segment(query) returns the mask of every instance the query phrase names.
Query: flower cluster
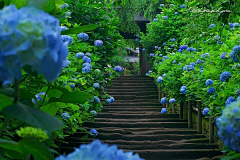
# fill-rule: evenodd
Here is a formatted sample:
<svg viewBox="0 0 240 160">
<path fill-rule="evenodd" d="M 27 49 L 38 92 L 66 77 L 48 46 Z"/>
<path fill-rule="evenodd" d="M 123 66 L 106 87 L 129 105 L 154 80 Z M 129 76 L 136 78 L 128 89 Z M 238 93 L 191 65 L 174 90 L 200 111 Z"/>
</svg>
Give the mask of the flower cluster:
<svg viewBox="0 0 240 160">
<path fill-rule="evenodd" d="M 96 137 L 98 135 L 98 131 L 97 133 L 96 128 L 95 130 L 94 128 L 90 130 L 89 133 L 90 137 Z"/>
<path fill-rule="evenodd" d="M 166 77 L 166 74 L 163 74 L 162 77 Z"/>
<path fill-rule="evenodd" d="M 122 72 L 123 70 L 124 69 L 120 66 L 115 66 L 114 69 L 114 71 L 118 72 Z"/>
<path fill-rule="evenodd" d="M 223 82 L 231 78 L 231 73 L 226 71 L 224 72 L 220 75 L 220 81 Z"/>
<path fill-rule="evenodd" d="M 66 2 L 65 4 L 60 6 L 62 9 L 70 7 L 69 6 Z"/>
<path fill-rule="evenodd" d="M 62 113 L 61 115 L 63 119 L 70 119 L 70 115 L 69 114 L 65 112 L 66 113 Z"/>
<path fill-rule="evenodd" d="M 166 108 L 162 108 L 161 110 L 161 114 L 165 114 L 167 112 Z"/>
<path fill-rule="evenodd" d="M 17 135 L 22 138 L 30 138 L 39 139 L 41 141 L 47 140 L 49 138 L 46 132 L 39 128 L 31 127 L 21 127 L 20 129 L 16 131 Z"/>
<path fill-rule="evenodd" d="M 43 100 L 42 99 L 41 95 L 45 95 L 45 92 L 39 92 L 41 93 L 37 93 L 35 96 L 37 100 L 37 101 L 35 100 L 36 99 L 32 98 L 32 101 L 35 105 L 37 102 L 38 101 L 39 101 Z"/>
<path fill-rule="evenodd" d="M 197 51 L 195 48 L 191 47 L 190 47 L 186 49 L 188 50 L 186 51 L 193 52 Z"/>
<path fill-rule="evenodd" d="M 79 52 L 76 54 L 76 58 L 83 58 L 84 54 L 85 53 Z"/>
<path fill-rule="evenodd" d="M 208 111 L 209 113 L 209 108 L 204 108 L 202 112 L 203 115 L 205 116 L 209 116 Z"/>
<path fill-rule="evenodd" d="M 90 113 L 90 115 L 95 116 L 97 116 L 97 112 L 95 110 L 91 110 Z"/>
<path fill-rule="evenodd" d="M 166 16 L 162 16 L 162 17 L 164 20 L 168 20 L 168 17 Z"/>
<path fill-rule="evenodd" d="M 215 88 L 212 87 L 208 89 L 207 92 L 209 94 L 211 94 L 215 92 Z"/>
<path fill-rule="evenodd" d="M 164 7 L 164 4 L 160 4 L 160 7 Z"/>
<path fill-rule="evenodd" d="M 239 152 L 240 152 L 240 122 L 238 116 L 239 118 L 240 112 L 240 101 L 238 101 L 231 103 L 232 104 L 226 106 L 222 111 L 222 115 L 216 118 L 216 125 L 218 129 L 217 131 L 217 135 L 221 138 L 225 146 L 230 146 L 231 149 L 236 151 Z"/>
<path fill-rule="evenodd" d="M 176 62 L 176 60 L 175 60 L 171 63 L 175 64 Z"/>
<path fill-rule="evenodd" d="M 116 145 L 109 146 L 108 144 L 102 144 L 100 140 L 96 139 L 91 143 L 89 144 L 82 144 L 79 148 L 75 148 L 75 151 L 74 151 L 66 156 L 61 155 L 58 157 L 54 159 L 57 160 L 100 160 L 115 160 L 119 159 L 124 160 L 144 160 L 140 158 L 138 154 L 133 154 L 133 152 L 125 152 L 117 147 Z"/>
<path fill-rule="evenodd" d="M 166 104 L 167 102 L 167 101 L 166 97 L 163 97 L 160 102 L 162 103 L 160 104 Z"/>
<path fill-rule="evenodd" d="M 99 88 L 99 86 L 100 88 L 99 83 L 94 83 L 93 86 L 95 88 Z"/>
<path fill-rule="evenodd" d="M 68 29 L 67 28 L 66 26 L 61 26 L 59 27 L 60 31 L 64 31 Z"/>
<path fill-rule="evenodd" d="M 163 56 L 162 61 L 165 61 L 163 60 L 168 59 L 168 56 Z"/>
<path fill-rule="evenodd" d="M 172 38 L 171 41 L 173 42 L 177 39 L 174 38 Z"/>
<path fill-rule="evenodd" d="M 150 57 L 154 56 L 154 53 L 150 53 L 149 55 Z"/>
<path fill-rule="evenodd" d="M 230 104 L 235 101 L 237 100 L 233 97 L 231 96 L 226 100 L 225 104 L 226 106 Z"/>
<path fill-rule="evenodd" d="M 95 40 L 94 43 L 95 46 L 98 47 L 103 46 L 103 41 L 101 40 Z"/>
<path fill-rule="evenodd" d="M 171 98 L 170 100 L 169 98 L 169 103 L 175 103 L 176 102 L 175 98 Z"/>
<path fill-rule="evenodd" d="M 193 62 L 191 62 L 190 65 L 194 66 L 197 65 Z"/>
<path fill-rule="evenodd" d="M 205 83 L 207 85 L 205 86 L 213 85 L 213 80 L 209 79 L 207 79 Z"/>
<path fill-rule="evenodd" d="M 159 83 L 162 83 L 163 78 L 160 76 L 157 78 L 157 82 Z"/>
<path fill-rule="evenodd" d="M 201 57 L 202 58 L 209 58 L 210 57 L 209 53 L 204 53 L 206 54 L 202 54 Z"/>
<path fill-rule="evenodd" d="M 238 63 L 239 62 L 239 58 L 238 57 L 240 54 L 240 45 L 236 46 L 235 46 L 229 56 L 230 56 L 230 58 L 234 61 L 232 62 Z"/>
<path fill-rule="evenodd" d="M 183 4 L 179 7 L 183 8 L 187 7 Z"/>
<path fill-rule="evenodd" d="M 211 28 L 215 27 L 215 24 L 210 24 L 209 28 L 211 29 Z"/>
<path fill-rule="evenodd" d="M 89 38 L 88 34 L 84 33 L 80 33 L 77 35 L 78 39 L 81 39 L 83 41 L 87 41 Z"/>
<path fill-rule="evenodd" d="M 237 89 L 235 92 L 235 94 L 237 97 L 240 96 L 240 89 Z"/>
<path fill-rule="evenodd" d="M 228 53 L 223 53 L 220 57 L 220 59 L 226 59 L 226 54 Z"/>
<path fill-rule="evenodd" d="M 184 72 L 185 71 L 189 71 L 194 70 L 194 66 L 192 65 L 187 65 L 183 67 Z"/>
<path fill-rule="evenodd" d="M 182 94 L 186 94 L 187 88 L 186 86 L 182 86 L 180 89 L 180 91 Z"/>
<path fill-rule="evenodd" d="M 32 6 L 28 7 L 24 7 L 18 10 L 14 5 L 10 5 L 3 8 L 0 12 L 0 39 L 1 43 L 0 46 L 1 50 L 0 59 L 0 81 L 4 81 L 13 77 L 17 79 L 22 79 L 22 73 L 21 69 L 25 66 L 31 67 L 31 71 L 39 74 L 43 74 L 48 81 L 52 81 L 56 79 L 61 71 L 62 68 L 67 66 L 68 62 L 67 58 L 68 54 L 67 45 L 62 41 L 59 28 L 60 24 L 58 19 L 41 10 L 37 9 Z"/>
<path fill-rule="evenodd" d="M 99 103 L 100 101 L 100 99 L 96 96 L 95 95 L 93 99 L 90 100 L 94 103 Z"/>
<path fill-rule="evenodd" d="M 105 101 L 109 104 L 110 104 L 114 102 L 115 101 L 114 97 L 111 97 Z"/>
</svg>

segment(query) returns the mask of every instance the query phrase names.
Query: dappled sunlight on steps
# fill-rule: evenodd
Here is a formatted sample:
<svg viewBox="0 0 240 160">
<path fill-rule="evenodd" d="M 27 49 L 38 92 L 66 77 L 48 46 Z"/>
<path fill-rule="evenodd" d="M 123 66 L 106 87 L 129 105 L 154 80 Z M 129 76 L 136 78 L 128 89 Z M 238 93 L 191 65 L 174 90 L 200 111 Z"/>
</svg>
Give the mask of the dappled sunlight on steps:
<svg viewBox="0 0 240 160">
<path fill-rule="evenodd" d="M 103 113 L 99 113 L 94 122 L 86 122 L 84 125 L 87 130 L 94 128 L 99 132 L 98 136 L 96 138 L 101 140 L 103 143 L 107 143 L 111 145 L 117 144 L 119 148 L 128 151 L 130 150 L 138 154 L 143 158 L 147 160 L 192 160 L 201 158 L 203 160 L 208 159 L 221 154 L 217 144 L 209 144 L 206 136 L 197 133 L 197 131 L 193 129 L 188 129 L 187 120 L 180 120 L 178 114 L 167 114 L 163 115 L 160 113 L 162 106 L 158 100 L 158 91 L 153 79 L 143 76 L 130 76 L 126 77 L 118 77 L 107 90 L 109 95 L 113 96 L 116 99 L 114 103 L 103 107 Z M 88 138 L 84 141 L 81 140 L 82 133 L 80 132 L 67 138 L 68 144 L 62 144 L 61 153 L 66 152 L 67 153 L 73 151 L 73 147 L 79 147 L 80 144 L 89 143 L 94 139 L 92 138 Z M 105 104 L 104 100 L 100 101 Z M 203 157 L 209 157 L 204 159 Z"/>
</svg>

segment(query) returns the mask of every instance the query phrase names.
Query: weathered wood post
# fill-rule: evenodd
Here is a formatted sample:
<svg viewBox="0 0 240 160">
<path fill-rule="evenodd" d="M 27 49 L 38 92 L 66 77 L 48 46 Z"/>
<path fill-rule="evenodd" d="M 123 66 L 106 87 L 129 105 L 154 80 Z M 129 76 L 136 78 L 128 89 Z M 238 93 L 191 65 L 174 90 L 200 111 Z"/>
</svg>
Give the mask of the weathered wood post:
<svg viewBox="0 0 240 160">
<path fill-rule="evenodd" d="M 192 107 L 191 102 L 192 101 L 188 100 L 188 128 L 192 128 L 193 127 L 192 120 Z"/>
<path fill-rule="evenodd" d="M 161 99 L 161 87 L 158 87 L 158 93 L 159 103 Z"/>
<path fill-rule="evenodd" d="M 174 102 L 172 105 L 172 113 L 176 113 L 175 106 Z"/>
<path fill-rule="evenodd" d="M 197 104 L 198 108 L 197 106 L 198 110 L 198 117 L 197 126 L 198 134 L 201 134 L 202 132 L 202 120 L 201 107 L 201 102 L 199 101 L 197 101 Z"/>
<path fill-rule="evenodd" d="M 213 118 L 209 117 L 209 143 L 213 143 L 214 141 L 214 125 L 212 121 L 212 119 Z"/>
<path fill-rule="evenodd" d="M 127 68 L 125 66 L 124 71 L 124 76 L 126 76 L 126 74 Z"/>
<path fill-rule="evenodd" d="M 184 103 L 182 102 L 180 102 L 180 108 L 179 115 L 179 119 L 183 119 L 183 107 Z"/>
</svg>

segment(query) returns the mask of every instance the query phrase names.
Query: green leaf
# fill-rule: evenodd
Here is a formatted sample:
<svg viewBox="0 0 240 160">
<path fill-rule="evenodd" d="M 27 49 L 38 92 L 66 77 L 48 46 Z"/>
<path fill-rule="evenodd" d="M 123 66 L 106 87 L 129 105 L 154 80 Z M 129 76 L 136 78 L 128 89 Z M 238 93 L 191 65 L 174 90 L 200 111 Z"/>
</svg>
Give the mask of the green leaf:
<svg viewBox="0 0 240 160">
<path fill-rule="evenodd" d="M 4 5 L 6 6 L 12 4 L 13 4 L 18 8 L 20 8 L 26 5 L 27 5 L 29 0 L 4 0 Z"/>
<path fill-rule="evenodd" d="M 90 24 L 92 25 L 84 25 L 76 28 L 72 28 L 61 32 L 62 35 L 71 34 L 77 34 L 87 31 L 91 31 L 97 28 L 99 26 L 95 24 Z"/>
<path fill-rule="evenodd" d="M 54 158 L 52 154 L 50 152 L 46 146 L 39 142 L 35 140 L 31 139 L 23 139 L 18 142 L 19 145 L 24 147 L 24 151 L 25 150 L 33 155 L 34 159 L 35 160 L 53 160 Z"/>
<path fill-rule="evenodd" d="M 55 116 L 58 110 L 58 107 L 56 102 L 52 102 L 54 103 L 50 103 L 41 107 L 40 110 L 41 110 L 54 116 Z"/>
<path fill-rule="evenodd" d="M 68 94 L 69 92 L 66 88 L 62 87 L 52 86 L 51 87 L 56 89 L 64 93 L 64 94 Z"/>
<path fill-rule="evenodd" d="M 0 93 L 0 111 L 4 108 L 11 105 L 13 103 L 13 99 L 5 95 Z"/>
<path fill-rule="evenodd" d="M 91 96 L 88 93 L 84 92 L 70 92 L 67 94 L 63 94 L 60 98 L 56 98 L 54 97 L 50 98 L 49 102 L 58 102 L 73 103 L 78 103 L 82 104 L 86 102 Z"/>
<path fill-rule="evenodd" d="M 34 108 L 32 108 L 20 103 L 17 103 L 10 106 L 4 108 L 2 111 L 3 114 L 12 118 L 18 119 L 19 120 L 36 127 L 40 128 L 49 132 L 50 133 L 57 130 L 61 129 L 64 125 L 59 119 L 47 113 L 40 110 L 38 110 Z"/>
<path fill-rule="evenodd" d="M 34 99 L 35 97 L 31 92 L 26 90 L 22 88 L 20 88 L 20 97 L 23 98 L 27 99 L 30 103 L 33 97 Z"/>
<path fill-rule="evenodd" d="M 34 5 L 35 6 L 40 9 L 44 10 L 45 12 L 50 13 L 50 14 L 54 12 L 55 8 L 55 0 L 32 0 L 30 4 Z"/>
</svg>

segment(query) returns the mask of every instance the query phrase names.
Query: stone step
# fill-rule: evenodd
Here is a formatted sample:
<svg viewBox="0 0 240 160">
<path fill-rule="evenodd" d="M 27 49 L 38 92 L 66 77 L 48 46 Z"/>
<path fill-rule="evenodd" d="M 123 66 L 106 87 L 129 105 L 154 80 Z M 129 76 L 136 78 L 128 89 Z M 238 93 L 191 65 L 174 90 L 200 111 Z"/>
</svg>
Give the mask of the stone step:
<svg viewBox="0 0 240 160">
<path fill-rule="evenodd" d="M 110 92 L 118 93 L 122 93 L 122 94 L 130 92 L 130 93 L 135 92 L 145 92 L 145 94 L 147 90 L 147 94 L 149 92 L 154 92 L 158 93 L 158 89 L 156 88 L 124 88 L 120 87 L 118 88 L 109 88 L 105 89 L 108 91 L 106 92 L 112 93 Z"/>
<path fill-rule="evenodd" d="M 124 112 L 126 113 L 98 113 L 97 117 L 100 118 L 124 118 L 128 119 L 143 118 L 177 118 L 180 116 L 177 114 L 162 114 L 154 112 L 152 112 L 148 114 L 131 113 L 127 112 L 129 113 Z"/>
<path fill-rule="evenodd" d="M 131 92 L 127 92 L 127 91 L 123 93 L 121 91 L 121 94 L 124 94 L 126 97 L 126 95 L 139 96 L 152 95 L 150 96 L 157 95 L 158 97 L 158 92 L 156 91 L 149 91 L 146 93 L 145 91 Z M 115 97 L 113 96 L 119 95 L 119 92 L 113 91 L 108 91 L 107 89 L 107 93 L 112 96 Z"/>
<path fill-rule="evenodd" d="M 151 99 L 152 100 L 153 99 L 158 101 L 158 95 L 144 95 L 140 96 L 130 95 L 126 95 L 122 94 L 124 95 L 113 95 L 115 96 L 111 95 L 112 96 L 113 96 L 115 100 L 147 100 Z"/>
<path fill-rule="evenodd" d="M 115 85 L 117 86 L 109 86 L 107 89 L 107 90 L 112 89 L 137 89 L 146 90 L 150 90 L 154 89 L 157 90 L 157 87 L 155 85 L 149 86 L 135 86 L 131 85 L 127 86 L 119 86 Z"/>
<path fill-rule="evenodd" d="M 188 126 L 187 122 L 153 122 L 155 123 L 149 122 L 118 122 L 119 123 L 111 122 L 86 122 L 85 121 L 84 126 L 95 128 L 108 127 L 114 127 L 131 128 L 137 128 L 144 127 L 148 128 L 157 127 L 174 128 L 186 128 Z"/>
<path fill-rule="evenodd" d="M 177 118 L 159 118 L 143 119 L 124 119 L 108 118 L 95 118 L 95 120 L 94 118 L 95 122 L 117 122 L 115 123 L 122 122 L 187 122 L 187 120 L 181 120 Z"/>
<path fill-rule="evenodd" d="M 119 82 L 113 82 L 115 81 L 111 82 L 111 86 L 108 87 L 119 86 L 129 86 L 140 87 L 144 86 L 142 87 L 155 87 L 156 89 L 156 84 L 152 83 L 152 82 L 138 83 L 134 82 L 136 83 L 131 82 L 133 83 Z"/>
<path fill-rule="evenodd" d="M 132 105 L 142 106 L 143 105 L 154 106 L 152 105 L 161 106 L 163 105 L 157 100 L 159 99 L 144 99 L 146 100 L 141 99 L 127 100 L 128 101 L 124 100 L 118 100 L 114 99 L 116 100 L 111 104 L 109 105 L 114 106 L 129 105 L 129 106 Z M 101 103 L 102 101 L 105 105 L 105 100 L 103 99 L 101 99 Z"/>
</svg>

